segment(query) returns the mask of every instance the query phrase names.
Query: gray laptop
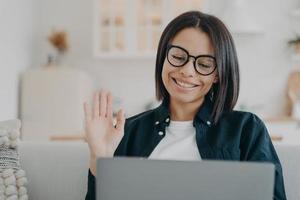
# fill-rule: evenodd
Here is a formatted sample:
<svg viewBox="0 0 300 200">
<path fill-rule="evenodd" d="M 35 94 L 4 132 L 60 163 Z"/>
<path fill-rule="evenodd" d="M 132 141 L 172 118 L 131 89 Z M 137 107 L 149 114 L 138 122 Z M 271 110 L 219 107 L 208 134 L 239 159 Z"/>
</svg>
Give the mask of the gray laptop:
<svg viewBox="0 0 300 200">
<path fill-rule="evenodd" d="M 274 165 L 267 163 L 233 162 L 225 161 L 177 161 L 155 160 L 136 158 L 123 158 L 102 158 L 97 160 L 97 171 L 96 194 L 97 200 L 272 200 L 274 184 Z"/>
</svg>

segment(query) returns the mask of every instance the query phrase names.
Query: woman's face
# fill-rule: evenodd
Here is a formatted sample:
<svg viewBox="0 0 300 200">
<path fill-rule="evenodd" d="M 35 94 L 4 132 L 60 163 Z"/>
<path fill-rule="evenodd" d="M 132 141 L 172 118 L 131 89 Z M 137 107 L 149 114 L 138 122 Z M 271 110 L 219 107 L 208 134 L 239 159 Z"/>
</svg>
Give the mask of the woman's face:
<svg viewBox="0 0 300 200">
<path fill-rule="evenodd" d="M 205 96 L 209 91 L 213 83 L 215 83 L 218 81 L 217 74 L 217 69 L 211 74 L 207 76 L 202 75 L 197 72 L 194 67 L 193 63 L 194 59 L 190 58 L 190 59 L 186 64 L 181 67 L 175 67 L 170 64 L 166 56 L 163 66 L 162 74 L 162 78 L 164 85 L 170 96 L 170 100 L 174 102 L 175 101 L 179 103 L 199 103 L 199 106 L 203 101 Z M 175 45 L 180 47 L 186 50 L 189 55 L 196 57 L 200 55 L 209 55 L 214 56 L 214 50 L 210 39 L 208 35 L 202 31 L 198 29 L 194 28 L 185 28 L 176 34 L 176 36 L 171 40 L 171 45 Z M 173 55 L 176 59 L 178 59 L 175 51 Z"/>
</svg>

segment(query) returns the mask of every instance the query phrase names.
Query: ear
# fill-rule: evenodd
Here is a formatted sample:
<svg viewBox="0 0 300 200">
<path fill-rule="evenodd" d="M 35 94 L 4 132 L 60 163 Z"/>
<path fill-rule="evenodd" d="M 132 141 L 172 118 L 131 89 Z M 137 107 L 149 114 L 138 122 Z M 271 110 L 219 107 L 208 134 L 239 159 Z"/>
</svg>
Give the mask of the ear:
<svg viewBox="0 0 300 200">
<path fill-rule="evenodd" d="M 215 75 L 213 83 L 217 83 L 219 80 L 218 75 Z"/>
</svg>

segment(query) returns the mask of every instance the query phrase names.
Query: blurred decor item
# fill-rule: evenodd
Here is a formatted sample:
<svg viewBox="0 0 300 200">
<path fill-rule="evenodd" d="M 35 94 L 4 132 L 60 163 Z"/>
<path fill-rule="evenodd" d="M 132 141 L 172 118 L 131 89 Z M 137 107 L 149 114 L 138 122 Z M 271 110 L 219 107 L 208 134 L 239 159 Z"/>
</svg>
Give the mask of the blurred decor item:
<svg viewBox="0 0 300 200">
<path fill-rule="evenodd" d="M 82 132 L 84 132 L 84 124 L 83 126 L 84 115 L 82 106 L 84 102 L 90 102 L 94 90 L 93 79 L 83 70 L 72 68 L 60 68 L 51 67 L 44 69 L 34 69 L 26 70 L 21 76 L 20 116 L 22 120 L 22 139 L 27 140 L 46 140 L 58 138 L 71 138 L 75 139 L 81 136 Z"/>
<path fill-rule="evenodd" d="M 300 71 L 293 71 L 292 73 L 291 71 L 288 81 L 287 95 L 288 97 L 288 109 L 289 107 L 288 113 L 291 117 L 295 119 L 300 120 Z"/>
<path fill-rule="evenodd" d="M 50 54 L 48 56 L 47 66 L 58 65 L 63 65 L 62 60 L 68 49 L 69 49 L 68 36 L 67 32 L 63 30 L 53 30 L 49 36 L 48 35 L 48 40 L 51 45 L 53 46 L 56 51 L 56 53 L 54 56 Z"/>
<path fill-rule="evenodd" d="M 296 35 L 294 38 L 288 41 L 288 44 L 293 47 L 296 53 L 300 53 L 300 35 Z"/>
</svg>

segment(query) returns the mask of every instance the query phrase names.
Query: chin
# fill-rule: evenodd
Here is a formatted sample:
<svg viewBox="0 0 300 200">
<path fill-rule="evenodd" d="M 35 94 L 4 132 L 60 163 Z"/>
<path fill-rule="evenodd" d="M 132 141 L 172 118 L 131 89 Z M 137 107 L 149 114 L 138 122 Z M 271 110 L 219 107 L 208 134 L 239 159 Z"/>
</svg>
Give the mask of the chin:
<svg viewBox="0 0 300 200">
<path fill-rule="evenodd" d="M 196 97 L 180 96 L 176 96 L 176 94 L 173 98 L 171 95 L 171 98 L 178 102 L 185 104 L 191 103 L 202 102 L 202 99 L 205 97 Z"/>
</svg>

